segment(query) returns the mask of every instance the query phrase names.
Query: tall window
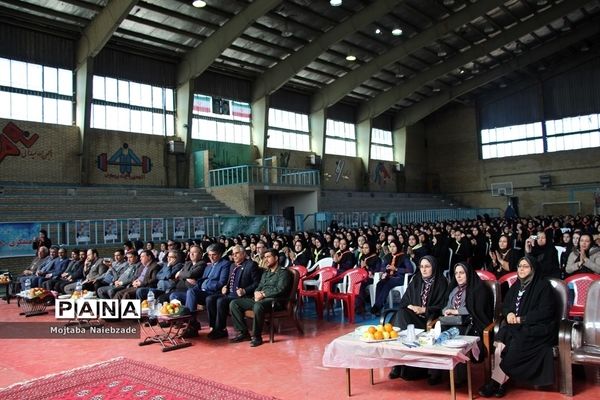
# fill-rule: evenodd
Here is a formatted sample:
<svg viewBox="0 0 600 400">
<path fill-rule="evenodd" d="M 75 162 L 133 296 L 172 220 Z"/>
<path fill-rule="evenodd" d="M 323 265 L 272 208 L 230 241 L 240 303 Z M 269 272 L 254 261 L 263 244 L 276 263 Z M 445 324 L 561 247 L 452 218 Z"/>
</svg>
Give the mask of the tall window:
<svg viewBox="0 0 600 400">
<path fill-rule="evenodd" d="M 174 90 L 135 82 L 100 76 L 93 76 L 93 91 L 91 127 L 96 128 L 168 136 L 174 135 Z"/>
<path fill-rule="evenodd" d="M 567 150 L 572 150 L 585 148 L 600 147 L 600 135 L 599 126 L 600 114 L 591 114 L 589 115 L 573 117 L 556 120 L 546 121 L 547 146 L 548 152 Z"/>
<path fill-rule="evenodd" d="M 269 122 L 267 146 L 273 148 L 277 148 L 304 151 L 310 151 L 309 119 L 307 114 L 303 114 L 271 108 L 269 111 Z"/>
<path fill-rule="evenodd" d="M 482 156 L 483 159 L 497 158 L 530 154 L 538 154 L 544 152 L 542 125 L 539 121 L 535 123 L 481 130 Z"/>
<path fill-rule="evenodd" d="M 326 125 L 325 150 L 325 154 L 330 154 L 356 157 L 356 140 L 355 125 L 350 123 L 328 119 Z"/>
<path fill-rule="evenodd" d="M 394 160 L 393 150 L 392 133 L 391 131 L 384 130 L 376 128 L 372 128 L 371 139 L 371 159 L 390 161 Z"/>
<path fill-rule="evenodd" d="M 193 115 L 192 138 L 206 140 L 234 143 L 246 144 L 250 144 L 250 134 L 251 109 L 249 103 L 234 101 L 198 94 L 194 94 L 193 107 Z"/>
<path fill-rule="evenodd" d="M 0 57 L 0 117 L 6 118 L 67 125 L 73 125 L 73 73 L 69 70 L 7 59 Z"/>
<path fill-rule="evenodd" d="M 488 129 L 481 130 L 482 152 L 482 158 L 487 159 L 532 154 L 589 148 L 600 147 L 600 114 L 592 114 L 582 116 L 570 117 L 554 120 L 545 121 L 545 136 L 542 127 L 542 121 L 529 124 Z"/>
</svg>

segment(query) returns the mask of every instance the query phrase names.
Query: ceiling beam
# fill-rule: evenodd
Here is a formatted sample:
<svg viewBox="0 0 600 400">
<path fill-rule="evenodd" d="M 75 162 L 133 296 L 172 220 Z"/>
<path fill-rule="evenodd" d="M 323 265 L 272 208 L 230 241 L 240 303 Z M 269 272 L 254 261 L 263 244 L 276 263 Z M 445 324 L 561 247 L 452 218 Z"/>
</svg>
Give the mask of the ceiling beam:
<svg viewBox="0 0 600 400">
<path fill-rule="evenodd" d="M 101 12 L 94 17 L 84 30 L 81 37 L 78 42 L 77 47 L 76 65 L 78 66 L 85 62 L 90 57 L 95 57 L 102 49 L 137 2 L 139 0 L 113 0 L 108 3 Z"/>
<path fill-rule="evenodd" d="M 242 11 L 233 17 L 198 46 L 185 55 L 182 61 L 178 66 L 177 77 L 177 85 L 179 86 L 203 73 L 214 61 L 226 49 L 251 25 L 259 18 L 278 5 L 283 1 L 281 0 L 256 0 L 250 4 Z"/>
<path fill-rule="evenodd" d="M 433 66 L 429 69 L 418 74 L 412 79 L 377 96 L 360 107 L 357 114 L 357 122 L 376 117 L 391 107 L 398 101 L 439 77 L 449 73 L 455 69 L 486 55 L 508 43 L 514 41 L 527 34 L 561 17 L 586 4 L 589 0 L 569 0 L 531 17 L 524 22 L 514 26 L 503 33 L 475 46 L 444 62 Z"/>
<path fill-rule="evenodd" d="M 314 95 L 311 101 L 311 112 L 315 112 L 321 109 L 329 107 L 336 103 L 361 84 L 383 69 L 396 62 L 401 62 L 407 59 L 410 54 L 470 21 L 503 4 L 505 0 L 484 0 L 470 5 L 461 12 L 450 15 L 448 18 L 418 34 L 401 45 L 390 50 L 348 73 L 333 82 Z"/>
<path fill-rule="evenodd" d="M 309 64 L 321 54 L 325 52 L 333 45 L 358 30 L 389 13 L 403 0 L 378 0 L 350 17 L 346 20 L 318 37 L 298 51 L 292 54 L 287 58 L 270 69 L 256 80 L 253 91 L 253 100 L 261 98 L 274 92 Z"/>
<path fill-rule="evenodd" d="M 530 51 L 522 56 L 515 58 L 486 73 L 469 80 L 462 84 L 449 90 L 443 92 L 435 97 L 431 97 L 402 112 L 398 113 L 394 118 L 394 127 L 399 128 L 416 123 L 453 100 L 514 71 L 522 69 L 529 65 L 554 54 L 584 39 L 600 32 L 600 25 L 596 19 L 578 26 L 576 30 L 569 34 L 555 39 Z"/>
</svg>

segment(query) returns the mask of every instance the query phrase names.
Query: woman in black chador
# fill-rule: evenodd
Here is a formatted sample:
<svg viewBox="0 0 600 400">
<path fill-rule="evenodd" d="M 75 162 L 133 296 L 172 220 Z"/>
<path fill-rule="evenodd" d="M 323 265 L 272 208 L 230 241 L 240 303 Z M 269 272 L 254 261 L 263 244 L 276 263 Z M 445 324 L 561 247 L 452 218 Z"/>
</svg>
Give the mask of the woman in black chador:
<svg viewBox="0 0 600 400">
<path fill-rule="evenodd" d="M 553 384 L 555 375 L 552 349 L 558 338 L 558 331 L 557 308 L 553 289 L 549 281 L 536 272 L 537 261 L 528 257 L 524 257 L 519 260 L 517 271 L 518 279 L 508 291 L 504 300 L 503 311 L 506 323 L 502 325 L 495 339 L 495 360 L 492 369 L 492 379 L 479 389 L 479 393 L 484 397 L 503 397 L 506 391 L 505 386 L 506 381 L 510 378 L 537 386 L 545 386 Z"/>
</svg>

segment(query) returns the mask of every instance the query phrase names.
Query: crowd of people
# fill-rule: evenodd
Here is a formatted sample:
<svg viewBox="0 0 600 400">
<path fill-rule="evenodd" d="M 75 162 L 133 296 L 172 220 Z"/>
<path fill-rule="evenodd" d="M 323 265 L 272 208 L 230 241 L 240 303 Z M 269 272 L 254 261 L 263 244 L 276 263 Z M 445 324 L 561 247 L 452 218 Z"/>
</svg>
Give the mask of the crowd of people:
<svg viewBox="0 0 600 400">
<path fill-rule="evenodd" d="M 194 315 L 185 336 L 197 336 L 200 324 L 196 316 L 199 304 L 207 311 L 210 328 L 209 339 L 229 338 L 226 320 L 230 314 L 236 334 L 230 342 L 250 341 L 252 347 L 261 345 L 264 313 L 274 300 L 289 293 L 293 275 L 286 269 L 295 265 L 308 267 L 326 257 L 331 257 L 333 266 L 341 273 L 353 268 L 365 268 L 370 275 L 361 292 L 362 304 L 374 303 L 370 311 L 377 316 L 384 307 L 390 289 L 404 283 L 404 274 L 414 274 L 400 303 L 395 323 L 404 330 L 410 324 L 422 329 L 431 317 L 468 315 L 470 334 L 480 335 L 493 316 L 492 303 L 475 270 L 480 269 L 492 272 L 498 277 L 516 270 L 518 279 L 505 296 L 504 311 L 507 323 L 498 333 L 496 346 L 497 360 L 492 378 L 480 391 L 481 396 L 503 396 L 506 390 L 504 384 L 509 376 L 517 376 L 540 385 L 548 384 L 551 374 L 547 368 L 548 348 L 557 328 L 552 319 L 555 307 L 546 277 L 562 278 L 580 272 L 600 273 L 600 218 L 596 216 L 571 216 L 504 219 L 483 217 L 477 219 L 401 225 L 382 224 L 355 228 L 340 227 L 334 224 L 324 232 L 299 232 L 294 235 L 278 233 L 212 237 L 206 236 L 181 242 L 170 240 L 155 247 L 154 242 L 127 242 L 113 252 L 113 258 L 100 258 L 96 249 L 72 249 L 68 259 L 66 247 L 44 245 L 51 241 L 41 231 L 36 257 L 20 277 L 21 284 L 28 283 L 61 293 L 72 293 L 80 283 L 84 289 L 95 291 L 100 298 L 131 298 L 146 299 L 150 289 L 160 302 L 178 299 Z M 367 285 L 373 282 L 374 274 L 379 274 L 374 299 L 368 299 Z M 410 369 L 393 368 L 390 378 L 411 376 Z M 243 313 L 251 309 L 255 316 L 250 329 Z M 435 384 L 439 379 L 434 373 L 429 379 Z"/>
</svg>

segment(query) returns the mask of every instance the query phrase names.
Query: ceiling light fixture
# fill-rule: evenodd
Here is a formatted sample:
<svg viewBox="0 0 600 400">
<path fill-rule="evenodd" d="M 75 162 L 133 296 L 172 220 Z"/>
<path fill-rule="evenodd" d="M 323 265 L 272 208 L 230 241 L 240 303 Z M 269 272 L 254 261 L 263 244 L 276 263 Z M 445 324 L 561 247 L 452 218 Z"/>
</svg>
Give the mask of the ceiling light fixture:
<svg viewBox="0 0 600 400">
<path fill-rule="evenodd" d="M 330 5 L 335 7 L 340 6 L 341 6 L 343 1 L 341 0 L 330 0 Z"/>
<path fill-rule="evenodd" d="M 441 91 L 441 88 L 438 86 L 434 86 L 432 89 L 433 92 L 437 92 L 436 93 Z"/>
<path fill-rule="evenodd" d="M 503 82 L 502 81 L 499 85 L 500 88 L 506 88 L 507 86 L 507 84 Z"/>
<path fill-rule="evenodd" d="M 401 28 L 396 28 L 392 30 L 392 35 L 397 36 L 403 35 L 402 34 L 403 32 Z"/>
<path fill-rule="evenodd" d="M 437 52 L 437 56 L 439 57 L 443 57 L 447 56 L 447 52 L 443 49 L 440 48 Z"/>
<path fill-rule="evenodd" d="M 357 57 L 353 55 L 347 55 L 346 58 L 347 61 L 356 61 Z"/>
<path fill-rule="evenodd" d="M 547 0 L 537 0 L 537 5 L 539 6 L 543 6 L 547 4 Z"/>
<path fill-rule="evenodd" d="M 445 6 L 449 6 L 453 5 L 455 1 L 453 0 L 443 0 L 444 7 Z"/>
<path fill-rule="evenodd" d="M 193 6 L 197 8 L 202 8 L 206 6 L 208 4 L 205 1 L 201 0 L 194 0 L 192 3 Z"/>
<path fill-rule="evenodd" d="M 382 33 L 381 29 L 380 28 L 376 28 L 374 32 L 374 33 L 378 35 Z"/>
</svg>

